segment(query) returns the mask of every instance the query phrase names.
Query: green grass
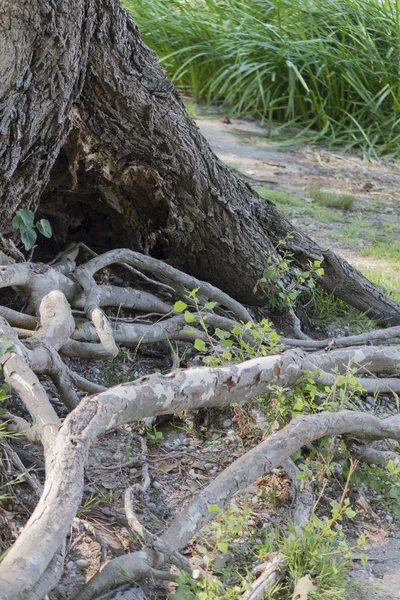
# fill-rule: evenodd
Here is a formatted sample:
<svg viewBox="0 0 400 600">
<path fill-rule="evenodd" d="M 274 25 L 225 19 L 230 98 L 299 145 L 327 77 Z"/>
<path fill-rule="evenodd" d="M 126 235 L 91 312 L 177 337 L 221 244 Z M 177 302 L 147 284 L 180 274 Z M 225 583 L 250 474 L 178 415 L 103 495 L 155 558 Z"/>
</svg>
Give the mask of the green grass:
<svg viewBox="0 0 400 600">
<path fill-rule="evenodd" d="M 325 191 L 315 187 L 311 185 L 309 192 L 309 196 L 317 202 L 322 205 L 326 207 L 344 210 L 348 211 L 353 209 L 354 204 L 355 200 L 354 196 L 347 194 L 340 194 L 332 192 Z"/>
<path fill-rule="evenodd" d="M 305 205 L 305 201 L 301 199 L 288 192 L 271 188 L 269 188 L 262 186 L 256 189 L 260 196 L 273 202 L 277 204 L 284 204 L 304 209 Z"/>
<path fill-rule="evenodd" d="M 272 124 L 276 122 L 301 126 L 300 135 L 310 134 L 327 142 L 350 148 L 361 148 L 366 155 L 377 155 L 384 152 L 400 156 L 400 0 L 168 0 L 123 0 L 123 5 L 129 9 L 140 28 L 144 39 L 158 54 L 169 75 L 182 90 L 190 90 L 196 100 L 223 104 L 234 114 L 254 113 L 265 119 L 272 134 Z"/>
<path fill-rule="evenodd" d="M 335 212 L 326 207 L 315 204 L 307 203 L 304 199 L 289 192 L 288 192 L 262 186 L 257 188 L 257 191 L 261 197 L 270 200 L 278 205 L 281 210 L 286 213 L 291 213 L 290 208 L 295 208 L 304 215 L 310 216 L 322 223 L 328 223 L 337 220 L 338 216 Z"/>
</svg>

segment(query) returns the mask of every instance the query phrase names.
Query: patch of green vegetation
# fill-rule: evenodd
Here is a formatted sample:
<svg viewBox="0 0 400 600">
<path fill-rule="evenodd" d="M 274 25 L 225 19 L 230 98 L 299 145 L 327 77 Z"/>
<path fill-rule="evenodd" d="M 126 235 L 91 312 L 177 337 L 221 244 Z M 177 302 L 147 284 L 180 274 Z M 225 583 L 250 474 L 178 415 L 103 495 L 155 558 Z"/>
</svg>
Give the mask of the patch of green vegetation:
<svg viewBox="0 0 400 600">
<path fill-rule="evenodd" d="M 273 202 L 277 204 L 284 204 L 297 207 L 303 209 L 305 208 L 305 202 L 301 199 L 290 193 L 285 191 L 272 188 L 268 188 L 263 186 L 257 188 L 257 191 L 260 196 Z"/>
<path fill-rule="evenodd" d="M 178 578 L 178 589 L 169 598 L 208 600 L 235 600 L 248 590 L 255 577 L 250 574 L 250 568 L 267 560 L 272 552 L 279 552 L 287 563 L 279 582 L 269 593 L 268 598 L 285 599 L 292 597 L 296 582 L 307 574 L 313 582 L 313 591 L 308 597 L 312 600 L 342 600 L 351 591 L 347 576 L 351 566 L 351 553 L 356 549 L 361 549 L 366 543 L 366 537 L 362 534 L 355 546 L 349 546 L 343 533 L 341 522 L 344 518 L 351 519 L 355 514 L 351 507 L 349 499 L 343 495 L 340 501 L 332 501 L 330 517 L 323 521 L 313 516 L 307 525 L 299 530 L 289 523 L 287 535 L 277 527 L 269 530 L 264 539 L 254 528 L 253 511 L 249 504 L 239 507 L 234 503 L 224 512 L 216 504 L 208 507 L 210 512 L 215 512 L 220 515 L 203 532 L 202 545 L 198 544 L 197 549 L 206 565 L 207 580 L 200 577 L 196 570 L 193 578 L 182 572 Z M 225 553 L 229 550 L 231 557 L 230 564 L 220 567 L 214 565 L 218 555 Z M 368 558 L 362 553 L 362 560 L 364 565 Z"/>
<path fill-rule="evenodd" d="M 325 191 L 315 187 L 316 186 L 310 186 L 309 195 L 312 198 L 321 205 L 326 207 L 344 210 L 348 211 L 352 210 L 356 198 L 352 195 L 346 194 L 340 194 L 332 192 Z"/>
<path fill-rule="evenodd" d="M 265 298 L 268 306 L 272 309 L 284 311 L 290 308 L 294 308 L 297 303 L 304 294 L 312 294 L 316 286 L 315 277 L 324 275 L 324 270 L 321 266 L 321 261 L 309 262 L 307 270 L 304 270 L 294 265 L 294 254 L 281 248 L 285 241 L 281 239 L 275 249 L 279 252 L 266 252 L 266 266 L 263 272 L 263 276 L 258 280 L 256 286 L 262 293 Z M 294 236 L 287 236 L 286 239 L 290 239 Z"/>
<path fill-rule="evenodd" d="M 363 274 L 372 282 L 379 286 L 384 292 L 395 300 L 400 302 L 400 280 L 399 276 L 400 266 L 400 261 L 395 264 L 392 270 L 392 265 L 388 268 L 384 270 L 381 268 L 373 268 L 369 267 L 360 269 Z"/>
<path fill-rule="evenodd" d="M 195 104 L 193 101 L 193 100 L 187 98 L 183 98 L 183 101 L 185 105 L 186 110 L 190 117 L 195 118 L 196 116 L 196 111 Z"/>
<path fill-rule="evenodd" d="M 328 237 L 335 237 L 340 232 L 343 245 L 355 248 L 360 255 L 384 261 L 382 268 L 373 267 L 357 266 L 367 278 L 378 285 L 393 298 L 400 301 L 400 282 L 398 274 L 400 267 L 400 224 L 384 221 L 376 222 L 370 218 L 366 218 L 354 213 L 349 212 L 341 220 L 340 229 L 326 232 Z M 311 217 L 315 222 L 327 223 L 339 220 L 337 210 L 316 204 L 307 203 L 299 197 L 289 192 L 261 186 L 256 191 L 264 198 L 275 202 L 283 212 L 290 214 L 293 208 L 303 215 Z M 366 315 L 362 316 L 354 309 L 342 302 L 332 294 L 324 295 L 321 290 L 322 295 L 317 297 L 319 304 L 315 316 L 316 321 L 322 321 L 328 317 L 335 319 L 345 319 L 355 334 L 358 330 L 360 325 L 367 327 L 372 324 Z M 353 196 L 348 197 L 354 201 Z"/>
<path fill-rule="evenodd" d="M 338 216 L 335 211 L 319 205 L 317 204 L 308 203 L 303 199 L 289 192 L 288 192 L 262 186 L 257 188 L 257 191 L 261 197 L 270 200 L 278 205 L 281 210 L 286 213 L 290 212 L 290 208 L 296 208 L 303 214 L 309 216 L 318 221 L 324 223 L 328 223 L 337 220 Z"/>
<path fill-rule="evenodd" d="M 225 105 L 231 114 L 255 113 L 265 119 L 271 136 L 273 121 L 301 127 L 301 134 L 349 149 L 359 147 L 367 156 L 388 153 L 398 156 L 400 151 L 400 89 L 399 76 L 400 3 L 396 0 L 197 0 L 123 0 L 123 5 L 130 11 L 141 30 L 144 39 L 160 57 L 169 74 L 181 89 L 192 91 L 195 101 L 201 100 Z"/>
<path fill-rule="evenodd" d="M 331 292 L 327 292 L 317 285 L 314 291 L 312 297 L 307 305 L 307 313 L 312 323 L 316 327 L 325 328 L 327 324 L 334 325 L 345 331 L 348 335 L 356 335 L 378 328 L 377 322 L 369 317 L 367 313 L 364 313 L 351 306 L 336 296 Z"/>
</svg>

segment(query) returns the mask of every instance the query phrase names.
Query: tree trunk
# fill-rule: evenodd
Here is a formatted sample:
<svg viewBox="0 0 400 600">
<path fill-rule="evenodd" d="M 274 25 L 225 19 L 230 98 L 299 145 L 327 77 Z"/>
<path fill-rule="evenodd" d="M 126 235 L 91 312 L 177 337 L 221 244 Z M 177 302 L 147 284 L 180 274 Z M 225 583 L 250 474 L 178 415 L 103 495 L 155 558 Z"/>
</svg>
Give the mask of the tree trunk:
<svg viewBox="0 0 400 600">
<path fill-rule="evenodd" d="M 5 68 L 0 74 L 0 88 L 3 92 L 0 146 L 0 229 L 10 232 L 10 219 L 18 208 L 31 208 L 48 217 L 54 226 L 56 244 L 78 238 L 101 250 L 125 246 L 161 258 L 197 277 L 215 284 L 242 302 L 251 305 L 263 303 L 252 291 L 265 265 L 265 252 L 273 252 L 279 240 L 285 239 L 284 247 L 290 248 L 299 264 L 306 265 L 309 260 L 322 259 L 325 272 L 320 284 L 349 303 L 388 324 L 400 324 L 400 305 L 386 296 L 341 258 L 320 247 L 290 224 L 271 202 L 261 198 L 217 159 L 185 109 L 180 96 L 159 65 L 156 56 L 142 43 L 137 27 L 116 0 L 28 0 L 23 6 L 4 0 L 1 56 L 6 57 Z"/>
</svg>

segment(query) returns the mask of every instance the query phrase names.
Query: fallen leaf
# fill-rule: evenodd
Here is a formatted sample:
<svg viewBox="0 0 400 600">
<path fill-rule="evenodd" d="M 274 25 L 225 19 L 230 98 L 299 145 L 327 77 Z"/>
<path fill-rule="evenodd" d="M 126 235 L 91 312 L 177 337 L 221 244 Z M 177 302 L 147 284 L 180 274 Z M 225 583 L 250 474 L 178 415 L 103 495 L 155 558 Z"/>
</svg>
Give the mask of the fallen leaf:
<svg viewBox="0 0 400 600">
<path fill-rule="evenodd" d="M 196 469 L 203 470 L 205 470 L 205 466 L 204 468 L 205 463 L 204 462 L 199 460 L 195 460 L 192 464 L 192 467 Z"/>
<path fill-rule="evenodd" d="M 167 473 L 173 470 L 178 469 L 179 465 L 179 463 L 174 463 L 170 464 L 164 463 L 160 463 L 158 468 L 164 472 Z"/>
<path fill-rule="evenodd" d="M 280 366 L 276 363 L 273 369 L 273 372 L 274 376 L 278 378 L 280 374 L 281 368 L 280 370 Z"/>
<path fill-rule="evenodd" d="M 316 590 L 316 588 L 313 584 L 309 575 L 306 575 L 298 580 L 296 584 L 292 600 L 308 600 L 308 594 Z"/>
</svg>

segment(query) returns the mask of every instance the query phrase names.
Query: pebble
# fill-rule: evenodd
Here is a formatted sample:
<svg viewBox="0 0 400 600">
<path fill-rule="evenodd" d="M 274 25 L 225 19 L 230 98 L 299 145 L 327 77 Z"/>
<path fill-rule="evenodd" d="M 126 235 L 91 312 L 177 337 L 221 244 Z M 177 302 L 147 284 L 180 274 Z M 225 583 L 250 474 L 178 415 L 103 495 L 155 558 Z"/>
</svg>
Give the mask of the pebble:
<svg viewBox="0 0 400 600">
<path fill-rule="evenodd" d="M 259 498 L 257 496 L 253 496 L 252 501 L 251 499 L 252 504 L 256 505 L 257 504 L 259 503 Z"/>
<path fill-rule="evenodd" d="M 157 481 L 154 481 L 152 484 L 153 488 L 155 488 L 157 490 L 161 490 L 163 487 L 161 483 Z"/>
<path fill-rule="evenodd" d="M 76 561 L 76 565 L 81 568 L 87 568 L 89 565 L 89 561 L 85 559 L 79 559 Z"/>
<path fill-rule="evenodd" d="M 154 503 L 152 502 L 148 502 L 150 503 L 147 503 L 147 507 L 151 510 L 155 510 L 157 507 L 158 506 Z"/>
<path fill-rule="evenodd" d="M 258 489 L 257 487 L 253 485 L 249 485 L 249 486 L 245 488 L 244 492 L 247 494 L 255 495 L 258 493 Z"/>
<path fill-rule="evenodd" d="M 214 467 L 215 468 L 212 468 L 209 472 L 210 475 L 216 475 L 218 473 L 218 469 Z"/>
<path fill-rule="evenodd" d="M 137 475 L 138 471 L 138 469 L 136 468 L 132 468 L 129 470 L 129 474 L 132 476 L 133 476 Z"/>
<path fill-rule="evenodd" d="M 224 428 L 228 428 L 232 426 L 232 421 L 231 419 L 227 419 L 223 421 L 222 425 Z"/>
<path fill-rule="evenodd" d="M 69 561 L 66 565 L 66 569 L 68 570 L 72 570 L 74 568 L 75 564 L 73 561 Z"/>
</svg>

